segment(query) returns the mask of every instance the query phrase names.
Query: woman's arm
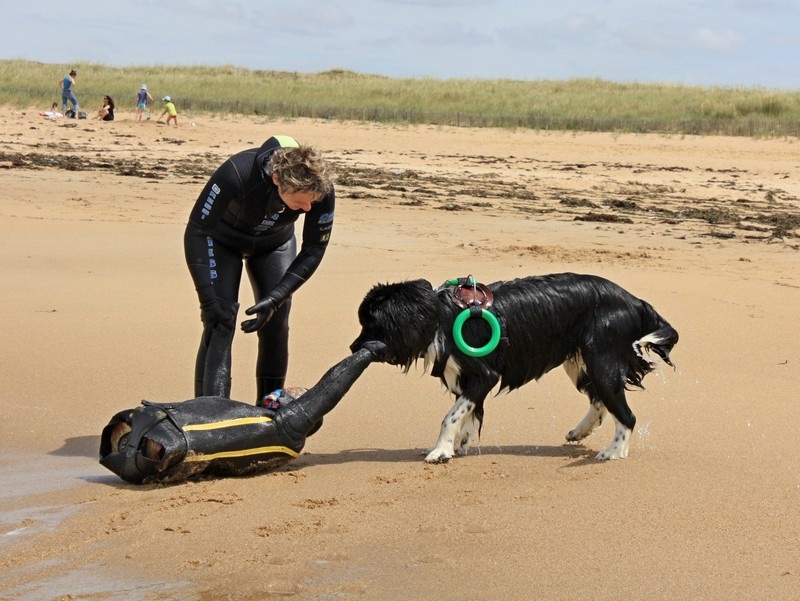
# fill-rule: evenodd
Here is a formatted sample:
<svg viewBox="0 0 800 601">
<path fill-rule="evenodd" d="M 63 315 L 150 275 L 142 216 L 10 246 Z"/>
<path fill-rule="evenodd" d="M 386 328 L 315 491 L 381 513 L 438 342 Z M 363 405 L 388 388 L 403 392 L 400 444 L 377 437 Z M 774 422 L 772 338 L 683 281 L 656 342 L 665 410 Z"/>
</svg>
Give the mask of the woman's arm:
<svg viewBox="0 0 800 601">
<path fill-rule="evenodd" d="M 245 311 L 248 316 L 258 314 L 256 318 L 244 321 L 241 329 L 247 333 L 255 332 L 267 322 L 278 308 L 310 278 L 319 266 L 325 253 L 332 230 L 335 201 L 335 191 L 331 190 L 325 198 L 312 206 L 312 210 L 306 213 L 304 218 L 303 239 L 300 252 L 292 262 L 284 275 L 279 282 L 267 295 Z"/>
</svg>

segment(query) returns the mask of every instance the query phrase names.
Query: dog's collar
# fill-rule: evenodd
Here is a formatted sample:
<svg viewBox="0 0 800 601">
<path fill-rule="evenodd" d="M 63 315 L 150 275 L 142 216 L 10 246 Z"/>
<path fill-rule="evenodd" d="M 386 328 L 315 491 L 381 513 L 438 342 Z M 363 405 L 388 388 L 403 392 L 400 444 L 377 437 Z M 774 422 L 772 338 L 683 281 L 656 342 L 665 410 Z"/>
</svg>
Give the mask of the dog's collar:
<svg viewBox="0 0 800 601">
<path fill-rule="evenodd" d="M 492 291 L 485 285 L 480 283 L 476 283 L 470 275 L 469 277 L 456 279 L 447 281 L 444 286 L 451 292 L 454 301 L 460 308 L 465 309 L 476 306 L 486 310 L 492 306 L 494 299 Z"/>
</svg>

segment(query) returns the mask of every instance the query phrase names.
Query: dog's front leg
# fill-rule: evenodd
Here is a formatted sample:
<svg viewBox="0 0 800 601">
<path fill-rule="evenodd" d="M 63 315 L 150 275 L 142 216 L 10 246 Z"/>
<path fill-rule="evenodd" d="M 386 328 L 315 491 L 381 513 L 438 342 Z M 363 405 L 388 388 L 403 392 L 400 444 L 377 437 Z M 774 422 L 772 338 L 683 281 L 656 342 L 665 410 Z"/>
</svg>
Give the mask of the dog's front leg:
<svg viewBox="0 0 800 601">
<path fill-rule="evenodd" d="M 447 414 L 442 422 L 439 437 L 435 447 L 427 453 L 425 461 L 429 463 L 441 463 L 448 462 L 456 452 L 466 453 L 474 427 L 473 420 L 477 419 L 474 415 L 475 403 L 462 396 L 458 396 L 456 402 Z"/>
</svg>

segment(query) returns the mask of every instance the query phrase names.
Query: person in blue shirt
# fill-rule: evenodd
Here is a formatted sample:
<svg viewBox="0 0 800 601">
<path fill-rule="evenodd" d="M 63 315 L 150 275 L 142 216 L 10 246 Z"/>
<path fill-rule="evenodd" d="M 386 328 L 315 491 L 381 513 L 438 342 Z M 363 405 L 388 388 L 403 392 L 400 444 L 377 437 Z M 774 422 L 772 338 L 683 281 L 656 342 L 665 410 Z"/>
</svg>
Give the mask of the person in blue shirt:
<svg viewBox="0 0 800 601">
<path fill-rule="evenodd" d="M 242 272 L 246 269 L 257 302 L 244 312 L 251 317 L 240 325 L 245 333 L 257 332 L 258 341 L 256 405 L 260 405 L 269 393 L 283 388 L 288 365 L 288 338 L 291 297 L 314 273 L 322 261 L 333 227 L 335 195 L 329 167 L 315 148 L 299 143 L 291 136 L 277 135 L 269 138 L 261 147 L 244 150 L 227 159 L 208 180 L 192 208 L 184 237 L 185 257 L 200 303 L 203 332 L 195 365 L 195 396 L 219 396 L 229 398 L 231 385 L 231 349 L 239 306 L 238 297 Z M 294 223 L 303 215 L 302 241 L 298 254 Z"/>
<path fill-rule="evenodd" d="M 71 103 L 74 116 L 77 117 L 79 109 L 79 103 L 74 93 L 75 85 L 75 78 L 77 74 L 76 70 L 71 70 L 69 74 L 64 76 L 62 80 L 59 80 L 59 88 L 61 92 L 62 113 L 67 114 L 67 102 Z"/>
<path fill-rule="evenodd" d="M 141 121 L 145 111 L 150 103 L 154 100 L 148 91 L 146 85 L 142 84 L 139 91 L 137 92 L 136 101 L 137 108 L 136 113 L 136 121 Z"/>
</svg>

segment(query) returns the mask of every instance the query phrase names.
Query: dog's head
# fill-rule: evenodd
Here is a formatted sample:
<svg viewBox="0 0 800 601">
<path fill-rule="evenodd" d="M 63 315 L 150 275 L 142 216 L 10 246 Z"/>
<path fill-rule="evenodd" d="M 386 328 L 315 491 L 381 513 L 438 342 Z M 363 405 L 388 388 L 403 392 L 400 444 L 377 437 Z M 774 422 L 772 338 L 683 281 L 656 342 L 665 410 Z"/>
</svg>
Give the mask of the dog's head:
<svg viewBox="0 0 800 601">
<path fill-rule="evenodd" d="M 376 285 L 368 292 L 359 307 L 358 314 L 362 330 L 350 347 L 352 352 L 358 351 L 367 341 L 380 341 L 386 345 L 385 362 L 404 367 L 407 371 L 414 362 L 421 357 L 433 340 L 438 326 L 440 306 L 432 286 L 427 280 L 419 279 L 400 283 Z"/>
</svg>

